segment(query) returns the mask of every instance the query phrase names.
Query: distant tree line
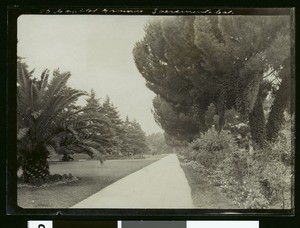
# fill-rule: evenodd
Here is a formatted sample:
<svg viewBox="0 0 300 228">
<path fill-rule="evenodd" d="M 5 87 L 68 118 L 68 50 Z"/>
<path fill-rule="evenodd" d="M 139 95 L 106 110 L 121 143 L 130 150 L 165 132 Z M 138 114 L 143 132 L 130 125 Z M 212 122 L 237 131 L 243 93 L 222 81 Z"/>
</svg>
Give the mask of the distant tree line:
<svg viewBox="0 0 300 228">
<path fill-rule="evenodd" d="M 146 137 L 146 141 L 149 148 L 149 152 L 153 154 L 152 155 L 164 154 L 168 154 L 173 153 L 173 147 L 172 147 L 167 144 L 166 145 L 164 134 L 162 133 L 152 133 Z"/>
</svg>

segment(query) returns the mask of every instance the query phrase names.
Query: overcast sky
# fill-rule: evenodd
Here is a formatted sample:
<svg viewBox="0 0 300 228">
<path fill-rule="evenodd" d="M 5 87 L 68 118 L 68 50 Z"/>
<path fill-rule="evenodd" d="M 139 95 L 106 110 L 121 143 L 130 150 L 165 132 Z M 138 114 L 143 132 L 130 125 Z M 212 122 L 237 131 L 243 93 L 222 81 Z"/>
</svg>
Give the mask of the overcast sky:
<svg viewBox="0 0 300 228">
<path fill-rule="evenodd" d="M 143 28 L 145 23 L 149 18 L 149 16 L 86 15 L 24 15 L 18 18 L 18 56 L 23 57 L 31 70 L 35 67 L 35 75 L 37 78 L 46 67 L 51 70 L 59 68 L 62 71 L 70 71 L 72 75 L 68 83 L 71 87 L 87 91 L 94 89 L 98 98 L 104 98 L 107 94 L 113 103 L 118 109 L 123 120 L 127 114 L 130 119 L 136 119 L 141 125 L 144 131 L 148 134 L 162 131 L 155 122 L 151 112 L 152 104 L 152 99 L 156 95 L 145 86 L 145 81 L 138 71 L 133 60 L 132 50 L 136 41 L 142 39 L 144 32 Z"/>
</svg>

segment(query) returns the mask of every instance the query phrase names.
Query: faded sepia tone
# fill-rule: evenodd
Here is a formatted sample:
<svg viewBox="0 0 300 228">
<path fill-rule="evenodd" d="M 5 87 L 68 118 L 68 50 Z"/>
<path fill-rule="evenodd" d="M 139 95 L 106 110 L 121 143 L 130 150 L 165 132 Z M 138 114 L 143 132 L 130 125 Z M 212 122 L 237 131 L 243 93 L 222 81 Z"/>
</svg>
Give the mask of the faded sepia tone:
<svg viewBox="0 0 300 228">
<path fill-rule="evenodd" d="M 130 15 L 22 15 L 18 20 L 17 119 L 18 206 L 25 208 L 125 208 L 195 209 L 293 209 L 294 195 L 294 121 L 295 117 L 294 92 L 294 26 L 289 15 L 210 15 L 168 16 Z"/>
</svg>

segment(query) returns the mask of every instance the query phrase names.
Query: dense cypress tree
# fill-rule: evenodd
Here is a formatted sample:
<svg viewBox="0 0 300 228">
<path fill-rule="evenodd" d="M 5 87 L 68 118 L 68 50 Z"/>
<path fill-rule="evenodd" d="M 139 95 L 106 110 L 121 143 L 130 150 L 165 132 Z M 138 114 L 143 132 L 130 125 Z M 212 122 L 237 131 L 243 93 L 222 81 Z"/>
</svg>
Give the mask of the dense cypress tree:
<svg viewBox="0 0 300 228">
<path fill-rule="evenodd" d="M 178 114 L 183 113 L 189 116 L 193 112 L 193 117 L 196 122 L 200 132 L 206 129 L 204 116 L 208 106 L 212 103 L 216 106 L 216 111 L 219 117 L 219 131 L 225 123 L 224 116 L 226 109 L 234 108 L 249 118 L 252 136 L 255 144 L 259 147 L 263 147 L 266 140 L 273 138 L 281 127 L 267 127 L 274 130 L 271 137 L 266 129 L 265 118 L 262 105 L 267 94 L 272 93 L 270 84 L 274 84 L 270 77 L 266 77 L 267 72 L 274 71 L 271 77 L 277 74 L 279 81 L 276 85 L 278 92 L 274 93 L 275 98 L 269 118 L 270 126 L 281 122 L 276 121 L 281 118 L 287 104 L 283 102 L 276 102 L 277 97 L 283 99 L 281 95 L 285 94 L 277 88 L 287 91 L 282 75 L 284 61 L 290 54 L 290 34 L 289 17 L 283 17 L 262 16 L 258 17 L 240 16 L 200 16 L 196 17 L 190 16 L 179 16 L 158 20 L 153 20 L 146 26 L 144 39 L 136 44 L 133 52 L 137 68 L 145 79 L 148 87 L 173 107 L 172 110 Z M 277 113 L 279 109 L 281 114 L 275 115 L 271 112 Z"/>
<path fill-rule="evenodd" d="M 145 30 L 146 34 L 142 41 L 137 42 L 133 51 L 135 62 L 138 69 L 142 75 L 146 80 L 146 84 L 148 88 L 157 94 L 172 107 L 173 111 L 180 115 L 193 116 L 194 122 L 191 121 L 190 129 L 198 128 L 197 132 L 206 130 L 204 115 L 206 108 L 213 96 L 208 95 L 214 90 L 208 86 L 209 82 L 204 74 L 200 74 L 197 69 L 198 63 L 196 47 L 190 38 L 194 35 L 189 33 L 193 25 L 194 17 L 180 17 L 177 21 L 169 20 L 164 21 L 154 20 L 147 24 Z M 193 86 L 193 79 L 200 80 L 205 80 L 207 87 L 203 86 L 199 89 Z M 193 77 L 198 74 L 201 78 Z"/>
<path fill-rule="evenodd" d="M 249 122 L 252 138 L 257 147 L 263 147 L 267 138 L 263 106 L 265 90 L 270 89 L 264 75 L 270 70 L 278 73 L 282 70 L 281 66 L 286 58 L 291 54 L 290 49 L 290 29 L 288 17 L 257 17 L 253 18 L 242 16 L 238 18 L 225 17 L 220 20 L 219 26 L 225 40 L 225 49 L 231 52 L 231 57 L 237 67 L 233 69 L 237 76 L 231 79 L 232 85 L 236 87 L 235 93 L 238 95 L 236 101 L 241 112 L 246 113 L 249 117 Z M 279 128 L 273 125 L 272 129 L 276 129 L 273 133 L 278 132 Z M 283 104 L 281 112 L 283 118 L 283 112 L 286 107 Z M 278 88 L 284 88 L 282 83 L 278 83 Z M 272 114 L 267 121 L 272 121 Z M 287 93 L 285 99 L 289 99 Z"/>
<path fill-rule="evenodd" d="M 84 112 L 84 115 L 96 115 L 99 117 L 98 118 L 90 120 L 90 124 L 93 124 L 99 127 L 86 131 L 86 134 L 91 136 L 92 137 L 101 139 L 101 149 L 105 154 L 109 152 L 113 147 L 115 143 L 115 133 L 114 126 L 108 116 L 104 114 L 103 109 L 103 105 L 101 105 L 100 100 L 100 99 L 96 97 L 96 92 L 92 89 L 90 93 L 88 98 L 86 100 L 86 104 L 83 108 Z"/>
<path fill-rule="evenodd" d="M 110 123 L 109 129 L 109 133 L 108 134 L 112 141 L 113 146 L 112 146 L 106 150 L 110 154 L 121 154 L 120 148 L 121 148 L 123 134 L 124 134 L 122 126 L 123 125 L 123 121 L 121 120 L 120 115 L 116 107 L 111 103 L 110 99 L 107 95 L 99 111 L 100 113 L 109 119 Z"/>
<path fill-rule="evenodd" d="M 100 112 L 104 115 L 111 121 L 112 127 L 115 131 L 115 132 L 119 134 L 121 131 L 121 127 L 123 123 L 123 122 L 120 117 L 120 115 L 116 107 L 111 102 L 109 97 L 107 95 L 106 98 L 103 103 Z"/>
<path fill-rule="evenodd" d="M 99 111 L 101 107 L 100 103 L 100 99 L 96 98 L 96 94 L 94 90 L 92 89 L 90 93 L 88 98 L 86 99 L 86 103 L 85 107 L 86 109 L 90 109 L 92 111 Z"/>
<path fill-rule="evenodd" d="M 131 121 L 130 122 L 128 117 L 126 117 L 126 120 L 123 126 L 122 144 L 121 148 L 123 154 L 128 156 L 133 155 L 143 154 L 149 152 L 149 148 L 146 142 L 146 135 L 142 129 L 140 125 L 136 120 Z"/>
<path fill-rule="evenodd" d="M 191 115 L 188 115 L 183 112 L 179 113 L 172 105 L 159 96 L 156 96 L 153 101 L 153 113 L 155 121 L 161 126 L 170 137 L 173 137 L 180 141 L 192 141 L 199 131 L 198 124 Z"/>
</svg>

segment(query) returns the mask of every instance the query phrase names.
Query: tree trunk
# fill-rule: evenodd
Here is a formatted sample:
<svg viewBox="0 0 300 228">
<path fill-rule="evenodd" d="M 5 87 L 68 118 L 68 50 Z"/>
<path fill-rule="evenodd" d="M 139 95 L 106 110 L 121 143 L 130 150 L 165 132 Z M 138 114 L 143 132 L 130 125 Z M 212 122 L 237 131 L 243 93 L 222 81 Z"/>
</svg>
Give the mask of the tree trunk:
<svg viewBox="0 0 300 228">
<path fill-rule="evenodd" d="M 222 130 L 224 126 L 225 122 L 225 112 L 224 99 L 222 96 L 217 104 L 217 111 L 219 118 L 218 123 L 218 127 L 217 125 L 216 129 L 219 134 Z"/>
<path fill-rule="evenodd" d="M 205 120 L 205 114 L 203 113 L 201 113 L 198 118 L 199 128 L 199 132 L 202 133 L 206 132 L 208 128 L 207 128 Z"/>
<path fill-rule="evenodd" d="M 49 169 L 49 165 L 47 159 L 47 155 L 46 153 L 42 153 L 38 152 L 40 153 L 31 153 L 28 157 L 27 155 L 26 159 L 22 165 L 23 174 L 25 183 L 26 182 L 32 182 L 38 180 L 43 180 L 50 175 Z"/>
<path fill-rule="evenodd" d="M 252 110 L 249 114 L 249 121 L 250 131 L 252 139 L 254 149 L 260 149 L 265 147 L 266 143 L 266 135 L 265 120 L 262 102 L 260 97 L 260 93 L 259 93 L 255 102 L 254 106 Z"/>
<path fill-rule="evenodd" d="M 266 134 L 267 140 L 272 142 L 276 140 L 278 136 L 280 130 L 281 130 L 284 119 L 284 112 L 288 105 L 291 100 L 291 86 L 290 81 L 291 83 L 290 76 L 290 67 L 286 66 L 282 71 L 280 74 L 282 75 L 282 81 L 279 88 L 275 93 L 275 98 L 272 106 L 271 109 L 266 127 Z"/>
</svg>

